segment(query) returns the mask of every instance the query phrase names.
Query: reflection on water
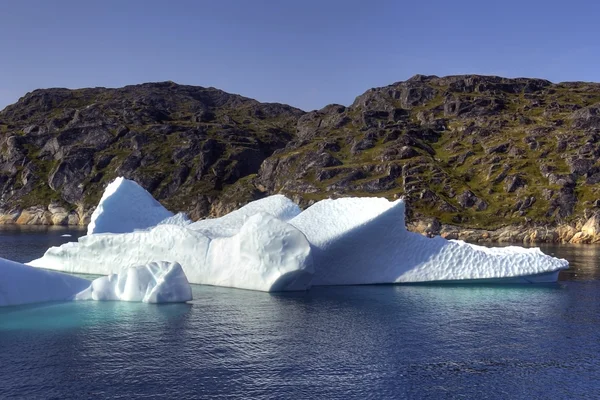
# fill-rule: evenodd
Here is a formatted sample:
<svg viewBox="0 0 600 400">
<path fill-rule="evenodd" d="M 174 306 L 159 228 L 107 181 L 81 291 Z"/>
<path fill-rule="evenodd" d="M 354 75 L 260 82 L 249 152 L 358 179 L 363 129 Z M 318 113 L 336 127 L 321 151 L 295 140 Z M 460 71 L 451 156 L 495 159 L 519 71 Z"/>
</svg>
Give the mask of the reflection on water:
<svg viewBox="0 0 600 400">
<path fill-rule="evenodd" d="M 600 280 L 600 244 L 540 244 L 539 246 L 544 253 L 568 260 L 570 266 L 569 270 L 562 271 L 559 276 L 560 280 Z"/>
<path fill-rule="evenodd" d="M 552 244 L 542 243 L 540 244 L 527 244 L 522 246 L 527 247 L 538 247 L 546 254 L 565 259 L 569 261 L 569 269 L 560 272 L 559 277 L 559 281 L 581 280 L 579 281 L 600 280 L 600 244 Z M 493 244 L 493 246 L 507 246 L 515 244 Z"/>
</svg>

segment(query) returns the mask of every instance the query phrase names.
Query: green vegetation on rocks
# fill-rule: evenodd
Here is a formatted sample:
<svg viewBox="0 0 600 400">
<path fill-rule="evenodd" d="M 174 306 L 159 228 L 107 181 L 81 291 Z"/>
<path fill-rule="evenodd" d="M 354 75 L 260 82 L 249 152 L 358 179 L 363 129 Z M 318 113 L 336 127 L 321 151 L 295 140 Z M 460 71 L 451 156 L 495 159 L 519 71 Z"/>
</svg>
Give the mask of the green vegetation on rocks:
<svg viewBox="0 0 600 400">
<path fill-rule="evenodd" d="M 0 113 L 0 208 L 6 211 L 34 206 L 46 207 L 51 203 L 86 213 L 96 204 L 106 184 L 119 175 L 136 180 L 170 209 L 188 211 L 193 218 L 220 215 L 262 196 L 283 192 L 305 206 L 323 198 L 347 196 L 384 196 L 391 199 L 404 197 L 410 205 L 410 220 L 435 217 L 440 222 L 464 227 L 492 229 L 507 225 L 561 224 L 588 217 L 600 204 L 600 84 L 576 82 L 555 84 L 541 79 L 513 79 L 473 75 L 441 77 L 418 75 L 406 81 L 366 91 L 349 106 L 333 105 L 309 113 L 282 104 L 267 104 L 215 89 L 178 85 L 172 82 L 142 84 L 118 89 L 53 89 L 33 91 Z"/>
</svg>

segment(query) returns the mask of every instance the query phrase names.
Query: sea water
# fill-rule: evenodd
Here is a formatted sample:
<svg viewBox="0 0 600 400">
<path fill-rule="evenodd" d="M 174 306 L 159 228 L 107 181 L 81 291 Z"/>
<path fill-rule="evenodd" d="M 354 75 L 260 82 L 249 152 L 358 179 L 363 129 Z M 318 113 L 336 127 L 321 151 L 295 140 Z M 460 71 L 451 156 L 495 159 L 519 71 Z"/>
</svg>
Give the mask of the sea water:
<svg viewBox="0 0 600 400">
<path fill-rule="evenodd" d="M 395 285 L 314 288 L 303 293 L 275 294 L 193 285 L 194 301 L 189 304 L 156 305 L 115 302 L 84 302 L 44 304 L 0 309 L 0 398 L 45 398 L 68 399 L 97 398 L 228 398 L 360 399 L 399 398 L 547 399 L 600 398 L 600 315 L 599 246 L 548 246 L 543 250 L 570 259 L 573 268 L 555 285 Z M 76 240 L 77 232 L 67 238 L 62 231 L 43 232 L 2 235 L 0 243 L 9 236 L 13 247 L 21 243 Z M 39 248 L 25 245 L 21 261 L 39 257 Z M 0 256 L 9 257 L 6 248 L 0 244 Z"/>
</svg>

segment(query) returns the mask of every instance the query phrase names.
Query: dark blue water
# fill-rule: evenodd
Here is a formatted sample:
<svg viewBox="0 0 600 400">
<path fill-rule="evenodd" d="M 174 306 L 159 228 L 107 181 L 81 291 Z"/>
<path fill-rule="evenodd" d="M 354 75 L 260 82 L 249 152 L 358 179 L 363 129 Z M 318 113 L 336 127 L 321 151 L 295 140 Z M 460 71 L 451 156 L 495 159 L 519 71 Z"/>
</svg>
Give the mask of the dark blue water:
<svg viewBox="0 0 600 400">
<path fill-rule="evenodd" d="M 559 284 L 524 286 L 464 286 L 454 285 L 374 286 L 315 288 L 305 293 L 278 295 L 221 288 L 194 286 L 194 301 L 190 304 L 160 305 L 102 302 L 77 302 L 0 309 L 0 398 L 45 398 L 68 399 L 95 398 L 253 398 L 376 399 L 380 398 L 479 399 L 551 399 L 600 398 L 600 284 L 595 254 L 583 248 L 557 246 L 546 251 L 563 252 L 575 259 L 574 268 Z"/>
<path fill-rule="evenodd" d="M 33 259 L 41 257 L 48 248 L 54 246 L 59 246 L 64 243 L 71 241 L 77 241 L 77 238 L 86 234 L 86 230 L 82 228 L 79 229 L 70 227 L 54 226 L 30 226 L 8 225 L 0 225 L 0 257 L 19 262 L 27 262 Z"/>
</svg>

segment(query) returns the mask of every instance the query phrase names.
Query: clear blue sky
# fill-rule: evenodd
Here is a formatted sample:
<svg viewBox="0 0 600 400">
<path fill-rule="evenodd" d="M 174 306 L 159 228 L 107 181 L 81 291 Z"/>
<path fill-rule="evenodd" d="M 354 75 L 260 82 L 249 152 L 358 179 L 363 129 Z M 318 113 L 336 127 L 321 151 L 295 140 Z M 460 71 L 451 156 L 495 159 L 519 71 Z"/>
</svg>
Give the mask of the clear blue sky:
<svg viewBox="0 0 600 400">
<path fill-rule="evenodd" d="M 330 103 L 350 104 L 355 97 L 371 87 L 387 85 L 418 73 L 442 75 L 472 73 L 545 78 L 555 82 L 569 80 L 600 81 L 600 1 L 458 0 L 344 0 L 195 0 L 0 0 L 0 110 L 32 89 L 52 87 L 116 87 L 143 82 L 171 80 L 179 83 L 215 87 L 264 101 L 282 102 L 307 110 L 320 108 Z"/>
</svg>

